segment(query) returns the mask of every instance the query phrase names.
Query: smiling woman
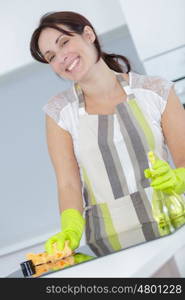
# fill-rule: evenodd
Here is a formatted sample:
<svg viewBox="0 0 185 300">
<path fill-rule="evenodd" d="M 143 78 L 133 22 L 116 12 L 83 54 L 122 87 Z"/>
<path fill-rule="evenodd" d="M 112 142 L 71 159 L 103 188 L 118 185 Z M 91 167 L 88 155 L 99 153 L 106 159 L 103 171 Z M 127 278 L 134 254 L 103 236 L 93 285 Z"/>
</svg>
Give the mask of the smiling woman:
<svg viewBox="0 0 185 300">
<path fill-rule="evenodd" d="M 43 63 L 49 63 L 53 71 L 61 77 L 71 80 L 73 84 L 71 88 L 51 98 L 43 108 L 46 113 L 46 123 L 48 150 L 55 170 L 58 189 L 61 218 L 61 232 L 48 239 L 45 246 L 48 253 L 52 252 L 53 244 L 57 243 L 58 249 L 62 250 L 67 239 L 72 250 L 78 248 L 84 229 L 87 243 L 96 255 L 101 256 L 124 248 L 160 237 L 157 222 L 154 218 L 151 205 L 152 191 L 151 183 L 144 172 L 149 167 L 148 158 L 148 152 L 153 151 L 157 158 L 155 177 L 161 189 L 167 188 L 169 190 L 176 184 L 176 189 L 184 202 L 185 182 L 185 112 L 172 87 L 173 83 L 163 78 L 156 76 L 144 76 L 131 71 L 130 63 L 126 57 L 118 54 L 109 54 L 102 51 L 96 32 L 90 22 L 83 16 L 74 12 L 67 11 L 48 14 L 42 17 L 39 25 L 32 35 L 30 46 L 32 56 L 37 60 Z M 170 150 L 177 167 L 174 172 L 167 162 L 169 160 L 167 146 Z M 119 63 L 119 59 L 123 62 L 123 66 Z M 154 185 L 158 187 L 154 179 Z"/>
</svg>

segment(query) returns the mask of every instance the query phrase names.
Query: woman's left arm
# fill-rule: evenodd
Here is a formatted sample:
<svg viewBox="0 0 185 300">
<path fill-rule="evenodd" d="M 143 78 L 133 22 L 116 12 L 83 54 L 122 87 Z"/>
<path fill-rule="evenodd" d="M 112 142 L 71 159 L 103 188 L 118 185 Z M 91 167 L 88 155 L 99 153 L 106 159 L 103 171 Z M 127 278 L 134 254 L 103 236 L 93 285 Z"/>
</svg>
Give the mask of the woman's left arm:
<svg viewBox="0 0 185 300">
<path fill-rule="evenodd" d="M 173 160 L 176 167 L 176 168 L 180 168 L 185 167 L 185 110 L 183 106 L 175 92 L 174 88 L 171 88 L 169 94 L 166 106 L 161 118 L 161 124 L 166 143 L 172 155 Z"/>
</svg>

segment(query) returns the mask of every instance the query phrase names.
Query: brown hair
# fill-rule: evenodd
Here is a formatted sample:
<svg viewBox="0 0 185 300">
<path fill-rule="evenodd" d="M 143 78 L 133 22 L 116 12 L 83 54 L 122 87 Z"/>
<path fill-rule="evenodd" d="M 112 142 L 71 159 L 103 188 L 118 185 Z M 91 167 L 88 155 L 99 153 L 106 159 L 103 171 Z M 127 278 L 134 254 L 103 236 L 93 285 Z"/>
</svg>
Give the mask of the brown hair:
<svg viewBox="0 0 185 300">
<path fill-rule="evenodd" d="M 32 57 L 38 61 L 44 63 L 49 63 L 45 59 L 40 51 L 38 44 L 38 40 L 42 30 L 49 27 L 58 30 L 66 35 L 73 36 L 72 32 L 73 33 L 82 34 L 83 30 L 86 25 L 90 26 L 94 32 L 96 38 L 95 39 L 94 44 L 97 50 L 98 56 L 97 63 L 101 57 L 111 70 L 122 73 L 123 72 L 127 73 L 132 69 L 128 60 L 125 56 L 112 53 L 107 53 L 102 51 L 97 35 L 93 27 L 89 21 L 83 16 L 77 13 L 70 11 L 62 11 L 60 12 L 55 12 L 46 14 L 41 17 L 39 25 L 33 33 L 31 38 L 30 45 L 30 49 Z M 57 26 L 59 24 L 64 25 L 68 27 L 72 31 L 67 31 Z M 122 60 L 126 66 L 126 72 L 124 71 L 125 67 L 124 67 L 118 62 L 118 58 Z"/>
</svg>

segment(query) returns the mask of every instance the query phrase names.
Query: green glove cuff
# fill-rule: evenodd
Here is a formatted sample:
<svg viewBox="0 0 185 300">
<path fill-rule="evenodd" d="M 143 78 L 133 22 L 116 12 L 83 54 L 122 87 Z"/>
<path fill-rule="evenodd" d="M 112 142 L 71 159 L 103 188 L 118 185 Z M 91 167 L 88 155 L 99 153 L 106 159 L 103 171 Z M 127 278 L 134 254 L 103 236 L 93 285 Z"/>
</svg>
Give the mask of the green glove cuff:
<svg viewBox="0 0 185 300">
<path fill-rule="evenodd" d="M 75 209 L 65 209 L 61 214 L 61 223 L 62 231 L 67 232 L 74 232 L 78 239 L 80 240 L 82 236 L 84 229 L 85 223 L 85 219 L 84 219 L 79 211 Z"/>
<path fill-rule="evenodd" d="M 174 169 L 174 172 L 176 176 L 178 183 L 175 187 L 175 189 L 174 187 L 176 193 L 181 194 L 185 192 L 185 168 L 176 168 L 178 169 Z"/>
</svg>

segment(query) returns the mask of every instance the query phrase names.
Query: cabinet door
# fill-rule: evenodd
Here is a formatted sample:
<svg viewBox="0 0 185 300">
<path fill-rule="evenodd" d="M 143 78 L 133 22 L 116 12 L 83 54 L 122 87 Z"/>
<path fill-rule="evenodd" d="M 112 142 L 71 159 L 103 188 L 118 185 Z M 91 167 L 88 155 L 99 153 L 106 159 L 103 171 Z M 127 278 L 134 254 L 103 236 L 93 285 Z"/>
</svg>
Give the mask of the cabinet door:
<svg viewBox="0 0 185 300">
<path fill-rule="evenodd" d="M 120 4 L 122 8 L 129 30 L 134 42 L 139 55 L 142 61 L 148 58 L 159 54 L 179 46 L 185 44 L 185 19 L 184 15 L 185 9 L 185 0 L 154 0 L 120 0 Z"/>
<path fill-rule="evenodd" d="M 182 103 L 184 106 L 185 108 L 185 79 L 181 79 L 183 80 L 180 80 L 176 82 L 175 83 L 175 90 Z"/>
<path fill-rule="evenodd" d="M 147 74 L 154 75 L 159 75 L 169 80 L 175 80 L 181 77 L 185 77 L 185 46 L 178 49 L 170 51 L 164 54 L 162 54 L 156 57 L 143 62 L 143 64 Z"/>
</svg>

